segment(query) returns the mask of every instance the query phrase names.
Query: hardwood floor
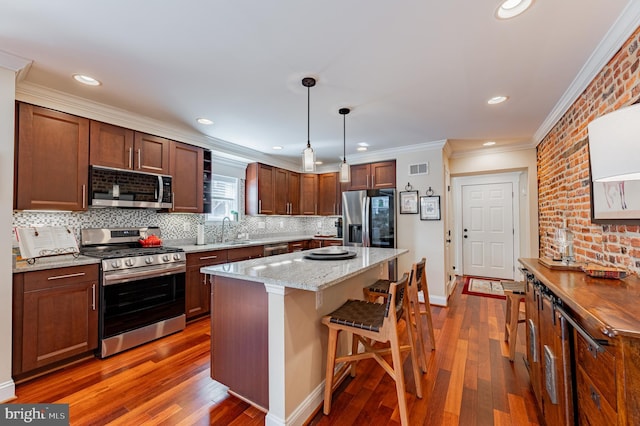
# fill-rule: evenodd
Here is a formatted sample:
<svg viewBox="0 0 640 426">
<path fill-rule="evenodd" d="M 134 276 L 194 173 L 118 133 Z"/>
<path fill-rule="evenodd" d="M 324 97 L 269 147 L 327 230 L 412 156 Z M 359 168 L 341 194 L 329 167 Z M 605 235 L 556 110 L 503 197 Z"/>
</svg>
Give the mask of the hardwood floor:
<svg viewBox="0 0 640 426">
<path fill-rule="evenodd" d="M 182 332 L 104 360 L 93 359 L 17 386 L 17 399 L 12 403 L 69 403 L 71 425 L 264 425 L 265 414 L 227 393 L 226 389 L 212 380 L 209 375 L 209 348 L 210 328 L 206 319 L 191 324 Z M 524 349 L 524 327 L 520 326 L 515 363 L 509 363 L 507 344 L 503 342 L 504 300 L 461 294 L 461 281 L 451 297 L 449 308 L 432 307 L 437 349 L 429 356 L 427 373 L 422 376 L 423 398 L 417 400 L 414 393 L 415 385 L 409 366 L 405 365 L 410 420 L 412 425 L 536 425 L 542 423 L 538 417 L 526 369 L 522 360 Z M 395 383 L 373 359 L 359 362 L 357 377 L 345 380 L 334 394 L 331 415 L 325 417 L 320 410 L 310 421 L 310 425 L 362 425 L 399 424 Z"/>
</svg>

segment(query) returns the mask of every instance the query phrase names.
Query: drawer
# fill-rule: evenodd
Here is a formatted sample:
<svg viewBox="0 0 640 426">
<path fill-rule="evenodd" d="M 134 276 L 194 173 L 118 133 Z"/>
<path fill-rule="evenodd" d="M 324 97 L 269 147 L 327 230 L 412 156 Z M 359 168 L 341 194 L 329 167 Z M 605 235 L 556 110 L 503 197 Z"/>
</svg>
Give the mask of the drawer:
<svg viewBox="0 0 640 426">
<path fill-rule="evenodd" d="M 612 407 L 617 407 L 616 387 L 615 358 L 608 348 L 605 347 L 605 352 L 596 352 L 580 334 L 576 332 L 576 353 L 575 358 L 578 366 L 582 368 L 585 372 L 589 372 L 589 379 L 595 386 Z"/>
<path fill-rule="evenodd" d="M 617 425 L 617 413 L 602 395 L 599 390 L 589 378 L 586 372 L 581 367 L 577 367 L 577 374 L 578 413 L 580 425 L 591 425 L 595 426 L 608 425 Z"/>
<path fill-rule="evenodd" d="M 187 266 L 209 266 L 227 262 L 228 250 L 213 250 L 187 254 Z"/>
<path fill-rule="evenodd" d="M 24 292 L 41 290 L 59 286 L 69 285 L 89 281 L 98 281 L 99 269 L 98 264 L 88 265 L 53 269 L 24 273 Z"/>
<path fill-rule="evenodd" d="M 235 249 L 230 249 L 228 252 L 228 260 L 229 262 L 245 260 L 262 257 L 264 252 L 264 246 L 250 246 L 248 247 L 237 248 Z"/>
</svg>

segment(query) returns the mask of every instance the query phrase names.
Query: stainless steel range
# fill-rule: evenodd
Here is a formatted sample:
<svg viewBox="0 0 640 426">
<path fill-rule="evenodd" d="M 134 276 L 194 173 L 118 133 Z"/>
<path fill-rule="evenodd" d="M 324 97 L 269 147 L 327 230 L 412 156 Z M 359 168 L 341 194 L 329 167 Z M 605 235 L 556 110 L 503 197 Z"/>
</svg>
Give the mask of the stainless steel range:
<svg viewBox="0 0 640 426">
<path fill-rule="evenodd" d="M 103 358 L 184 329 L 186 321 L 185 310 L 185 287 L 186 255 L 182 249 L 161 246 L 141 247 L 141 240 L 160 245 L 160 229 L 156 227 L 135 228 L 85 229 L 81 231 L 81 254 L 101 259 L 99 336 L 100 342 L 97 355 Z"/>
</svg>

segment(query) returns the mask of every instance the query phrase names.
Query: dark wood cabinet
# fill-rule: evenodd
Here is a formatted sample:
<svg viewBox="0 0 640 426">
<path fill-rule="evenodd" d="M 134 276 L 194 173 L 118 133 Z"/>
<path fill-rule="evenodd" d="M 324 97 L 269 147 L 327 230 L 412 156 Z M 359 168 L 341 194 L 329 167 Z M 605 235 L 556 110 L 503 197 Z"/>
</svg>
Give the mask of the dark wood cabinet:
<svg viewBox="0 0 640 426">
<path fill-rule="evenodd" d="M 264 246 L 261 245 L 257 246 L 252 246 L 236 248 L 228 250 L 228 261 L 231 262 L 240 261 L 263 257 L 264 251 Z"/>
<path fill-rule="evenodd" d="M 98 344 L 98 265 L 86 265 L 17 274 L 14 275 L 13 292 L 13 375 L 18 379 L 47 370 L 79 357 L 91 355 Z"/>
<path fill-rule="evenodd" d="M 341 212 L 341 194 L 339 176 L 338 172 L 328 173 L 318 175 L 318 215 L 339 215 Z"/>
<path fill-rule="evenodd" d="M 203 152 L 203 213 L 212 213 L 212 184 L 213 180 L 212 161 L 212 151 L 204 149 Z"/>
<path fill-rule="evenodd" d="M 318 175 L 314 174 L 303 174 L 301 178 L 301 194 L 300 207 L 302 215 L 317 215 L 317 209 Z"/>
<path fill-rule="evenodd" d="M 121 169 L 135 170 L 158 174 L 170 175 L 170 159 L 171 141 L 164 138 L 97 121 L 90 121 L 90 164 Z"/>
<path fill-rule="evenodd" d="M 204 177 L 203 173 L 204 161 L 204 150 L 198 147 L 182 143 L 171 141 L 170 148 L 170 155 L 171 161 L 170 174 L 173 178 L 173 212 L 199 213 L 203 213 L 203 191 Z"/>
<path fill-rule="evenodd" d="M 67 210 L 71 211 L 86 210 L 87 206 L 88 173 L 89 155 L 89 120 L 84 118 L 28 104 L 18 103 L 17 112 L 16 159 L 14 205 L 15 209 Z"/>
<path fill-rule="evenodd" d="M 211 286 L 207 275 L 200 273 L 202 267 L 225 263 L 227 262 L 227 250 L 214 250 L 187 254 L 187 265 L 185 295 L 185 310 L 187 321 L 209 314 L 210 310 L 210 300 Z"/>
<path fill-rule="evenodd" d="M 285 169 L 274 168 L 274 206 L 275 214 L 282 215 L 295 215 L 300 214 L 300 174 L 295 172 L 289 171 Z"/>
<path fill-rule="evenodd" d="M 90 123 L 90 164 L 95 165 L 123 169 L 132 169 L 134 156 L 134 130 L 92 120 Z"/>
<path fill-rule="evenodd" d="M 309 249 L 309 241 L 307 240 L 302 240 L 304 241 L 299 241 L 289 242 L 288 245 L 288 251 L 289 253 L 302 251 Z"/>
<path fill-rule="evenodd" d="M 275 191 L 274 184 L 275 182 L 274 167 L 259 163 L 250 163 L 247 167 L 246 176 L 245 195 L 245 210 L 247 215 L 270 214 L 275 214 Z"/>
<path fill-rule="evenodd" d="M 351 181 L 349 186 L 349 190 L 358 190 L 375 189 L 392 188 L 396 188 L 396 162 L 394 160 L 380 162 L 354 165 L 351 166 Z"/>
</svg>

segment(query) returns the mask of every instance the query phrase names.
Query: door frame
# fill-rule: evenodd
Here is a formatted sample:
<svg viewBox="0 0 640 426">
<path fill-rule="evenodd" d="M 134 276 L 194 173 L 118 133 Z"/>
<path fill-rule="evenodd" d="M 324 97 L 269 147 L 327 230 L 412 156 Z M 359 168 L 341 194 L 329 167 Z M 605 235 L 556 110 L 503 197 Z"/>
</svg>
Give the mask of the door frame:
<svg viewBox="0 0 640 426">
<path fill-rule="evenodd" d="M 484 175 L 462 176 L 452 178 L 453 187 L 454 215 L 454 224 L 452 224 L 453 234 L 452 238 L 455 242 L 455 263 L 458 275 L 464 275 L 462 244 L 462 214 L 463 210 L 462 187 L 466 185 L 482 185 L 506 183 L 511 183 L 513 192 L 512 203 L 513 241 L 513 253 L 514 279 L 519 280 L 522 278 L 520 272 L 516 267 L 520 253 L 520 231 L 521 227 L 520 218 L 520 199 L 518 191 L 520 187 L 521 172 L 509 172 L 505 173 L 489 174 Z"/>
</svg>

